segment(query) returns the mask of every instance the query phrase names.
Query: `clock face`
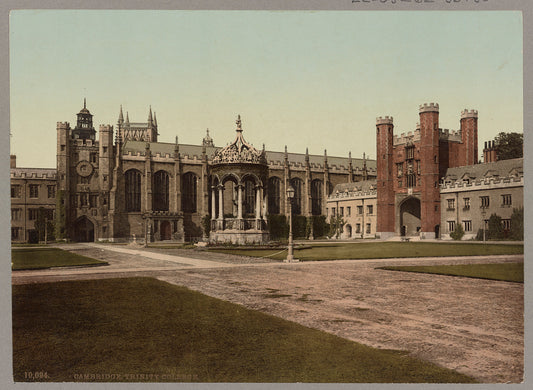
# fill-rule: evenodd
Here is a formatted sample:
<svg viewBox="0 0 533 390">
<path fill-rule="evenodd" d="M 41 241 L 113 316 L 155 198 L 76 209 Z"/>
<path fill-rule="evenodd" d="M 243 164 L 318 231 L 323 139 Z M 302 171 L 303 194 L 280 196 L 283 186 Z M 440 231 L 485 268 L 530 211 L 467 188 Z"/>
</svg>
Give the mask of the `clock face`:
<svg viewBox="0 0 533 390">
<path fill-rule="evenodd" d="M 79 162 L 76 167 L 77 174 L 83 177 L 87 177 L 91 175 L 93 171 L 93 167 L 89 162 L 84 160 Z"/>
</svg>

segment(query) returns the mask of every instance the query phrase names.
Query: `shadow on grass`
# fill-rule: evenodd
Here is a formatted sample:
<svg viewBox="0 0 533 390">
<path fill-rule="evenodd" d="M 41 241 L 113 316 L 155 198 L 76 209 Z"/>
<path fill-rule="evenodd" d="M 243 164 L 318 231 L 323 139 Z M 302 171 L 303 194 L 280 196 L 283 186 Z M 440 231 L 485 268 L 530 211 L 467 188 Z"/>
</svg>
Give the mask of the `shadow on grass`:
<svg viewBox="0 0 533 390">
<path fill-rule="evenodd" d="M 493 263 L 491 264 L 472 264 L 450 265 L 420 266 L 393 266 L 377 267 L 376 269 L 419 273 L 436 274 L 448 276 L 463 277 L 511 282 L 524 283 L 524 268 L 523 263 Z"/>
<path fill-rule="evenodd" d="M 46 381 L 99 381 L 134 382 L 143 381 L 248 382 L 438 383 L 475 383 L 472 378 L 411 357 L 404 351 L 391 351 L 375 349 L 317 330 L 220 300 L 177 286 L 149 278 L 125 278 L 13 286 L 13 356 L 15 381 L 27 381 L 26 372 L 46 372 Z M 129 374 L 146 374 L 146 378 L 133 377 Z"/>
</svg>

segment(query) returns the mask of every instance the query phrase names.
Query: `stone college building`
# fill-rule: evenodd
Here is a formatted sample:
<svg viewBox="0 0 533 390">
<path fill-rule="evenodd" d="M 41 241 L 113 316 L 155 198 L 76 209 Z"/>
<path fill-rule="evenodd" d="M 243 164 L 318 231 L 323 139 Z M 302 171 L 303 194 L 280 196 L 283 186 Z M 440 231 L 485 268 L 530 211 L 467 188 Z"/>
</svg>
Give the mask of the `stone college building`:
<svg viewBox="0 0 533 390">
<path fill-rule="evenodd" d="M 127 112 L 125 118 L 121 106 L 116 127 L 100 124 L 97 138 L 92 115 L 84 102 L 73 129 L 68 122 L 57 122 L 57 169 L 17 168 L 14 155 L 11 160 L 12 242 L 35 241 L 35 224 L 40 210 L 45 210 L 46 220 L 61 220 L 66 238 L 76 241 L 145 242 L 172 240 L 176 242 L 201 240 L 208 225 L 210 242 L 265 243 L 269 240 L 267 215 L 289 215 L 289 205 L 286 194 L 290 185 L 295 191 L 291 212 L 307 217 L 325 215 L 329 218 L 340 214 L 346 222 L 342 238 L 416 236 L 423 238 L 447 237 L 457 223 L 464 223 L 466 232 L 473 232 L 498 204 L 500 196 L 509 211 L 524 204 L 522 159 L 477 164 L 477 110 L 461 112 L 460 130 L 450 131 L 439 128 L 439 106 L 433 103 L 420 106 L 420 121 L 414 132 L 394 137 L 392 117 L 379 117 L 376 124 L 377 160 L 360 159 L 311 154 L 270 151 L 257 149 L 245 140 L 240 116 L 236 119 L 235 139 L 224 147 L 216 147 L 208 131 L 199 145 L 172 143 L 159 142 L 157 117 L 150 107 L 146 123 L 131 122 Z M 481 201 L 484 212 L 477 212 L 478 199 L 493 198 L 492 202 Z M 486 158 L 496 159 L 489 144 Z"/>
</svg>

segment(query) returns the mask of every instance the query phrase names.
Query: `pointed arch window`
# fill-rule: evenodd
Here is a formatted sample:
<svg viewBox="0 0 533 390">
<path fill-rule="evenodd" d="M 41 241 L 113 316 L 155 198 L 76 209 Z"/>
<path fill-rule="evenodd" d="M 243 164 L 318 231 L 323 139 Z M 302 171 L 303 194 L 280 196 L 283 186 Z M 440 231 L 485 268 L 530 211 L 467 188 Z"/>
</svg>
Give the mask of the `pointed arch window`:
<svg viewBox="0 0 533 390">
<path fill-rule="evenodd" d="M 311 182 L 311 185 L 312 210 L 312 215 L 321 215 L 322 213 L 322 196 L 323 191 L 322 186 L 322 181 L 318 179 L 316 179 Z"/>
<path fill-rule="evenodd" d="M 300 215 L 302 212 L 302 180 L 298 178 L 294 178 L 290 180 L 290 184 L 293 188 L 295 191 L 292 208 L 293 214 Z"/>
<path fill-rule="evenodd" d="M 182 184 L 182 208 L 183 212 L 192 213 L 197 212 L 197 185 L 198 177 L 193 172 L 189 172 L 183 175 Z"/>
<path fill-rule="evenodd" d="M 154 176 L 154 186 L 153 209 L 155 211 L 169 211 L 169 176 L 167 172 L 163 171 L 157 171 Z"/>
<path fill-rule="evenodd" d="M 268 181 L 268 210 L 269 214 L 280 214 L 280 196 L 281 180 L 277 177 L 271 177 Z"/>
<path fill-rule="evenodd" d="M 244 213 L 247 214 L 251 214 L 255 213 L 255 185 L 253 181 L 251 180 L 245 180 L 244 183 L 244 189 L 243 187 L 244 192 L 243 196 L 244 202 Z"/>
<path fill-rule="evenodd" d="M 125 178 L 126 212 L 137 212 L 141 211 L 141 173 L 137 170 L 131 169 L 125 172 Z"/>
</svg>

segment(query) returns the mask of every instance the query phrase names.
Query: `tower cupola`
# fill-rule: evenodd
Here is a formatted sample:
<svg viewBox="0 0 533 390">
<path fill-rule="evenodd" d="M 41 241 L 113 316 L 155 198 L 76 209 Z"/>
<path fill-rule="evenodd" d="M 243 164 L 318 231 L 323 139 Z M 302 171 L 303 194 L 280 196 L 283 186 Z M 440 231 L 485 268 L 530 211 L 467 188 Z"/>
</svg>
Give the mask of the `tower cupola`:
<svg viewBox="0 0 533 390">
<path fill-rule="evenodd" d="M 95 140 L 95 136 L 96 132 L 93 126 L 93 116 L 87 108 L 86 105 L 86 100 L 84 97 L 84 106 L 77 115 L 77 123 L 76 127 L 72 130 L 72 137 L 76 139 L 86 139 Z"/>
</svg>

